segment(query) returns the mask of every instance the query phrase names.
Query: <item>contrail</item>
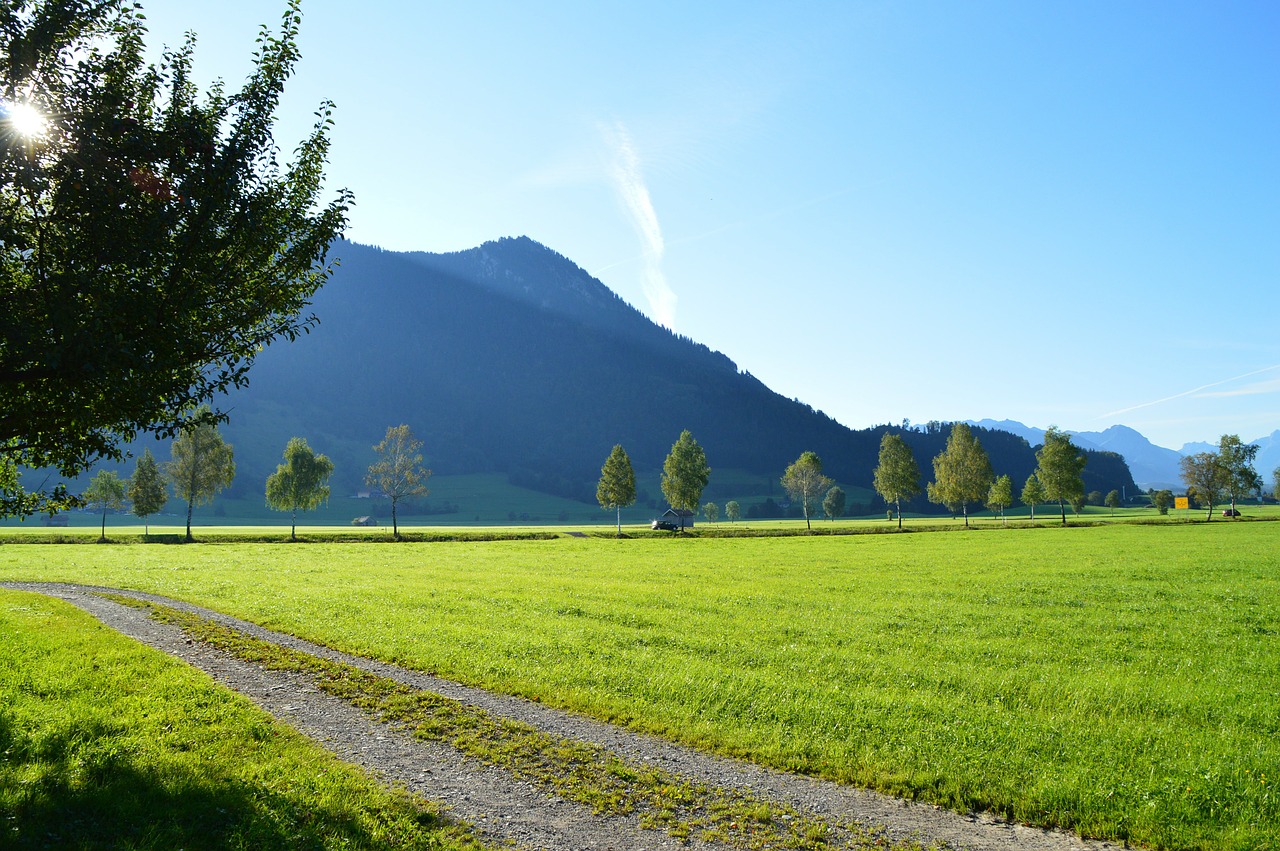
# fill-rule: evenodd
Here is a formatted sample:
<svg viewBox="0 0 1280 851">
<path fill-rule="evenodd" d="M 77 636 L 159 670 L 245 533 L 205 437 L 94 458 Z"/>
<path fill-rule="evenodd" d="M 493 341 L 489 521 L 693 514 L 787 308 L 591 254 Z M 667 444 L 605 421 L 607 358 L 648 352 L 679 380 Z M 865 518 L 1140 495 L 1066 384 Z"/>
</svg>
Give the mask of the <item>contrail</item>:
<svg viewBox="0 0 1280 851">
<path fill-rule="evenodd" d="M 640 161 L 626 128 L 618 121 L 613 126 L 601 125 L 601 130 L 615 155 L 610 171 L 614 186 L 630 216 L 644 247 L 643 259 L 646 265 L 643 290 L 656 321 L 669 328 L 674 328 L 676 295 L 669 285 L 661 268 L 665 247 L 662 232 L 640 166 Z"/>
<path fill-rule="evenodd" d="M 1208 389 L 1226 384 L 1276 369 L 1280 369 L 1280 364 L 1259 369 L 1234 377 L 1214 382 L 1160 399 L 1140 404 L 1099 415 L 1096 419 L 1105 419 L 1196 394 Z"/>
<path fill-rule="evenodd" d="M 802 209 L 866 188 L 865 186 L 846 188 L 826 193 L 822 195 L 779 208 L 760 215 L 726 223 L 700 233 L 672 240 L 671 245 L 684 245 L 703 240 L 723 232 L 780 219 Z M 592 273 L 596 275 L 613 268 L 631 263 L 645 258 L 647 253 L 623 259 L 595 269 Z"/>
</svg>

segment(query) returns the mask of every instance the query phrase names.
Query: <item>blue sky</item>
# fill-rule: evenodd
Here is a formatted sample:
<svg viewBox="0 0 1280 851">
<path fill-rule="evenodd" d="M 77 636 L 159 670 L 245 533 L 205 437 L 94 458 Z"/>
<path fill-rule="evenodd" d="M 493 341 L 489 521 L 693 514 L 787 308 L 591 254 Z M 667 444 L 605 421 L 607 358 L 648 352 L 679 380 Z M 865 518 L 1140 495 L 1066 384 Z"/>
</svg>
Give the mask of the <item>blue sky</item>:
<svg viewBox="0 0 1280 851">
<path fill-rule="evenodd" d="M 770 386 L 857 428 L 885 422 L 995 418 L 1092 432 L 1120 422 L 1171 448 L 1233 432 L 1252 440 L 1280 427 L 1280 3 L 1010 2 L 366 2 L 304 1 L 301 64 L 286 96 L 277 139 L 286 150 L 302 138 L 321 99 L 338 104 L 329 179 L 357 195 L 349 238 L 398 250 L 459 251 L 502 236 L 528 235 L 572 259 L 651 317 L 725 354 Z M 276 23 L 284 6 L 248 0 L 143 0 L 155 44 L 177 45 L 186 29 L 198 32 L 197 73 L 237 85 L 245 76 L 258 27 Z"/>
</svg>

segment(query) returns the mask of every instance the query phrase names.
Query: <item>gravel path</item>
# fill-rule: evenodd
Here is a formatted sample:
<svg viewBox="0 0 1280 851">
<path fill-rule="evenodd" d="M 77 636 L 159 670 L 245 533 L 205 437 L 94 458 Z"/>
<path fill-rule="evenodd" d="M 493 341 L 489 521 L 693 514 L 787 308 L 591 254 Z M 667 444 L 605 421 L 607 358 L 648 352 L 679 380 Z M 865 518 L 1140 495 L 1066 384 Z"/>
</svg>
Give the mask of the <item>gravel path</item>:
<svg viewBox="0 0 1280 851">
<path fill-rule="evenodd" d="M 586 806 L 554 796 L 500 768 L 488 766 L 444 744 L 416 739 L 410 733 L 377 721 L 346 702 L 319 692 L 307 678 L 264 669 L 189 639 L 175 627 L 151 620 L 145 611 L 104 599 L 100 593 L 114 593 L 193 612 L 273 643 L 338 661 L 484 709 L 494 716 L 513 718 L 556 736 L 593 743 L 631 761 L 655 766 L 686 778 L 722 788 L 746 790 L 760 799 L 789 805 L 833 823 L 857 823 L 882 827 L 889 839 L 911 839 L 977 851 L 1098 851 L 1118 847 L 1069 834 L 1007 823 L 982 814 L 963 815 L 833 783 L 790 775 L 711 755 L 524 700 L 499 695 L 386 664 L 341 653 L 208 610 L 153 595 L 92 586 L 4 582 L 2 587 L 38 592 L 73 603 L 124 634 L 188 662 L 312 738 L 342 758 L 447 807 L 455 817 L 474 824 L 487 841 L 530 849 L 639 851 L 712 847 L 696 839 L 681 841 L 659 830 L 643 830 L 634 817 L 599 817 Z"/>
</svg>

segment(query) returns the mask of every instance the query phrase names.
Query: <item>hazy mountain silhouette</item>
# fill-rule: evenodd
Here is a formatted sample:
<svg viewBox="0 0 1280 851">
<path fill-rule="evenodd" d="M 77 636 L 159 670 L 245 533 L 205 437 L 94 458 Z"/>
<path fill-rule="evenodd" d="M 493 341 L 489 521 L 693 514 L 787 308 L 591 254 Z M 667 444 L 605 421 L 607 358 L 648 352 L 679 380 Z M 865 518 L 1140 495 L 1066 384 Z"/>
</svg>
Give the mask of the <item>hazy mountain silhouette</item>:
<svg viewBox="0 0 1280 851">
<path fill-rule="evenodd" d="M 255 493 L 274 468 L 289 437 L 302 436 L 335 461 L 337 490 L 357 487 L 387 426 L 408 423 L 425 444 L 426 463 L 438 473 L 501 472 L 519 484 L 591 502 L 602 462 L 616 442 L 625 446 L 637 470 L 657 470 L 682 429 L 689 429 L 706 450 L 713 471 L 734 468 L 773 476 L 807 449 L 822 456 L 827 473 L 842 483 L 869 487 L 884 427 L 853 431 L 809 406 L 775 393 L 722 354 L 656 325 L 568 259 L 527 238 L 512 238 L 451 254 L 398 253 L 345 242 L 336 247 L 341 267 L 315 298 L 313 310 L 320 320 L 313 332 L 290 344 L 276 343 L 259 356 L 247 388 L 229 396 L 227 437 L 236 445 L 238 492 Z M 1006 432 L 976 429 L 997 473 L 1009 473 L 1019 487 L 1036 464 L 1028 441 Z M 1120 456 L 1101 453 L 1091 456 L 1087 471 L 1089 489 L 1134 488 Z M 927 481 L 931 459 L 945 444 L 947 429 L 935 425 L 904 433 Z"/>
</svg>

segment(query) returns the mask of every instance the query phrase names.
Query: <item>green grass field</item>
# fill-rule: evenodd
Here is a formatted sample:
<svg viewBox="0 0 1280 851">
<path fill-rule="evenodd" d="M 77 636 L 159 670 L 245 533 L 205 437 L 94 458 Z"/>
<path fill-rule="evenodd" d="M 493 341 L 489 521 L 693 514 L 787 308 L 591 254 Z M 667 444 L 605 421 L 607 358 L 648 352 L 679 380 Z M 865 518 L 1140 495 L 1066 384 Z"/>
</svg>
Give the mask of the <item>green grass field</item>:
<svg viewBox="0 0 1280 851">
<path fill-rule="evenodd" d="M 214 849 L 237 848 L 476 848 L 478 844 L 406 795 L 390 792 L 250 704 L 168 657 L 115 634 L 70 605 L 33 594 L 0 590 L 0 814 L 0 848 L 57 848 Z"/>
<path fill-rule="evenodd" d="M 164 593 L 346 649 L 619 721 L 714 750 L 964 809 L 990 809 L 1021 821 L 1160 848 L 1253 849 L 1280 847 L 1280 803 L 1274 791 L 1280 756 L 1280 524 L 1255 522 L 1003 530 L 989 520 L 972 533 L 785 538 L 581 539 L 421 544 L 224 544 L 189 546 L 0 545 L 0 577 L 101 583 Z"/>
</svg>

